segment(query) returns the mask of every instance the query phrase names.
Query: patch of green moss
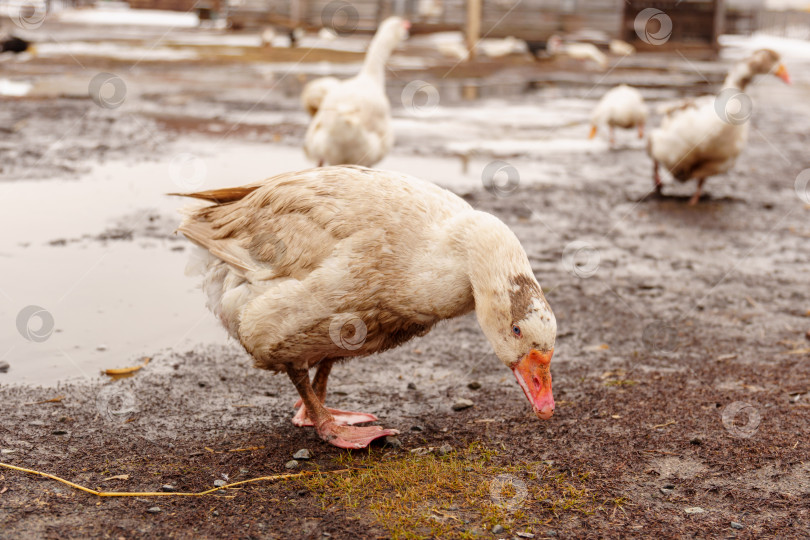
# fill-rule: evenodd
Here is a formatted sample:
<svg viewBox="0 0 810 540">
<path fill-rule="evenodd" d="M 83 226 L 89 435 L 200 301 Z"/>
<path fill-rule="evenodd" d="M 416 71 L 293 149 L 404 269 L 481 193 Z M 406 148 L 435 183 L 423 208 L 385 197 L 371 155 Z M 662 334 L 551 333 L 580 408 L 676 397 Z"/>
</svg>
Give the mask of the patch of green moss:
<svg viewBox="0 0 810 540">
<path fill-rule="evenodd" d="M 539 462 L 502 464 L 497 452 L 474 443 L 465 449 L 442 456 L 372 452 L 363 456 L 342 453 L 336 460 L 339 466 L 357 469 L 351 473 L 308 477 L 300 481 L 318 497 L 324 508 L 341 507 L 381 526 L 395 539 L 446 538 L 475 538 L 499 523 L 509 534 L 522 531 L 539 533 L 556 521 L 574 514 L 589 514 L 601 511 L 613 511 L 623 503 L 622 499 L 600 500 L 588 486 L 588 475 L 562 471 L 547 463 Z"/>
</svg>

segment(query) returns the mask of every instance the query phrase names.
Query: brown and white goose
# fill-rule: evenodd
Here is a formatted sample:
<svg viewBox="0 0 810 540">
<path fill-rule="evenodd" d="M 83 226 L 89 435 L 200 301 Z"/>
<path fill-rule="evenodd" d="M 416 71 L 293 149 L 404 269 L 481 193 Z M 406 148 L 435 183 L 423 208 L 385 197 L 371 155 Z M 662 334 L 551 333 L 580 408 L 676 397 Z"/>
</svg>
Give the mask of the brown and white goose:
<svg viewBox="0 0 810 540">
<path fill-rule="evenodd" d="M 254 358 L 256 367 L 287 373 L 302 400 L 293 422 L 299 426 L 314 426 L 321 439 L 341 448 L 364 448 L 374 439 L 398 432 L 378 426 L 355 427 L 350 424 L 376 421 L 375 415 L 327 408 L 324 404 L 328 374 L 336 361 L 380 352 L 427 333 L 437 322 L 475 310 L 479 324 L 501 362 L 512 370 L 538 417 L 548 419 L 555 410 L 549 366 L 556 338 L 556 320 L 536 280 L 526 254 L 510 229 L 494 216 L 475 209 L 455 195 L 431 183 L 408 176 L 351 166 L 339 166 L 282 174 L 249 186 L 187 194 L 214 204 L 188 211 L 179 230 L 200 248 L 194 267 L 202 276 L 209 307 Z M 318 368 L 311 382 L 307 370 Z"/>
<path fill-rule="evenodd" d="M 660 126 L 651 132 L 647 147 L 648 153 L 653 159 L 653 180 L 659 193 L 662 185 L 659 173 L 659 165 L 663 165 L 677 181 L 682 182 L 695 178 L 699 184 L 690 202 L 691 206 L 698 202 L 706 178 L 728 171 L 734 164 L 745 145 L 749 131 L 748 120 L 750 100 L 743 92 L 756 75 L 773 74 L 789 84 L 789 75 L 778 54 L 771 50 L 763 49 L 755 52 L 748 58 L 732 67 L 718 95 L 708 95 L 685 101 L 667 111 Z M 742 110 L 732 110 L 733 105 Z"/>
</svg>

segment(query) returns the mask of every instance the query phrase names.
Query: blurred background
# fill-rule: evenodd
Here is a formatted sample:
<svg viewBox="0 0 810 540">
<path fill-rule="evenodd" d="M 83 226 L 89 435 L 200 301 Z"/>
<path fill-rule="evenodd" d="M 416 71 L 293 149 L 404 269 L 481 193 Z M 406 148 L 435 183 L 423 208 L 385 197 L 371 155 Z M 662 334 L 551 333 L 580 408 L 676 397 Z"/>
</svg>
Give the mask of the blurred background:
<svg viewBox="0 0 810 540">
<path fill-rule="evenodd" d="M 653 110 L 681 98 L 715 92 L 733 62 L 764 46 L 780 51 L 794 81 L 791 87 L 769 77 L 748 89 L 755 104 L 752 140 L 737 169 L 744 179 L 715 178 L 709 183 L 716 198 L 748 196 L 746 204 L 773 199 L 796 202 L 793 185 L 804 150 L 810 76 L 810 5 L 804 0 L 376 0 L 291 0 L 133 0 L 128 3 L 79 0 L 0 0 L 3 51 L 0 55 L 0 270 L 0 362 L 6 363 L 4 381 L 52 384 L 70 377 L 96 377 L 99 369 L 130 365 L 159 351 L 185 351 L 201 344 L 225 344 L 225 334 L 206 310 L 195 280 L 183 276 L 188 244 L 174 234 L 181 202 L 164 194 L 253 182 L 281 172 L 312 167 L 301 149 L 309 117 L 299 101 L 305 83 L 328 74 L 342 79 L 357 74 L 376 26 L 391 14 L 411 20 L 410 38 L 397 48 L 387 65 L 386 92 L 392 106 L 395 146 L 378 167 L 417 175 L 471 198 L 482 191 L 482 170 L 496 160 L 517 170 L 521 190 L 536 190 L 530 205 L 519 197 L 486 203 L 511 226 L 531 225 L 526 242 L 544 286 L 583 285 L 558 267 L 565 244 L 593 231 L 603 261 L 645 256 L 616 248 L 636 199 L 650 190 L 650 164 L 644 140 L 625 134 L 612 151 L 604 136 L 588 140 L 589 113 L 607 89 L 622 83 L 638 87 Z M 20 321 L 20 313 L 43 313 L 43 317 Z M 672 186 L 673 191 L 687 195 L 694 187 Z M 675 256 L 687 261 L 697 256 L 689 250 Z M 614 287 L 613 274 L 596 274 Z M 44 339 L 31 339 L 29 323 Z M 671 242 L 660 252 L 679 253 Z"/>
</svg>

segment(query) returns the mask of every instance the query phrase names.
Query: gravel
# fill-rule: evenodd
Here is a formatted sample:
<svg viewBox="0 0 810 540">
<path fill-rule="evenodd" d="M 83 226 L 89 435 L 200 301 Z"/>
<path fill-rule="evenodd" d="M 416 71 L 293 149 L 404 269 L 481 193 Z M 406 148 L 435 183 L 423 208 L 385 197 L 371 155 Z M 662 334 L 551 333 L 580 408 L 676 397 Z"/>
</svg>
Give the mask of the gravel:
<svg viewBox="0 0 810 540">
<path fill-rule="evenodd" d="M 459 398 L 452 406 L 453 411 L 460 411 L 474 406 L 473 401 L 465 398 Z"/>
</svg>

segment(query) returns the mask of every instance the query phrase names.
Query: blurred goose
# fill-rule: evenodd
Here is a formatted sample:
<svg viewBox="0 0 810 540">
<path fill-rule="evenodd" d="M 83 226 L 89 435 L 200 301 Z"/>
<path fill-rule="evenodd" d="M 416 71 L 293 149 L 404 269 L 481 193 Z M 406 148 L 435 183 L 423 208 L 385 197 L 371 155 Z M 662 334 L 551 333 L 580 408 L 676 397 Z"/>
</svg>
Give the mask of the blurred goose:
<svg viewBox="0 0 810 540">
<path fill-rule="evenodd" d="M 607 56 L 603 53 L 594 45 L 590 43 L 582 43 L 578 42 L 564 43 L 561 37 L 557 35 L 549 36 L 546 46 L 547 52 L 552 56 L 567 56 L 579 60 L 590 60 L 599 65 L 600 69 L 605 70 L 608 66 L 608 61 Z"/>
<path fill-rule="evenodd" d="M 301 103 L 308 112 L 311 117 L 315 116 L 323 99 L 328 92 L 339 84 L 339 79 L 332 77 L 322 77 L 313 80 L 306 84 L 303 88 L 301 96 Z"/>
<path fill-rule="evenodd" d="M 457 196 L 429 182 L 399 174 L 352 166 L 337 166 L 283 174 L 248 186 L 186 194 L 214 204 L 188 211 L 178 230 L 201 248 L 189 269 L 201 275 L 209 306 L 230 333 L 254 358 L 256 367 L 286 373 L 301 397 L 293 422 L 296 426 L 314 426 L 321 439 L 341 448 L 363 448 L 376 438 L 398 433 L 378 426 L 355 427 L 351 425 L 378 420 L 374 415 L 328 408 L 324 405 L 328 377 L 334 362 L 384 351 L 430 331 L 437 322 L 475 310 L 480 325 L 500 361 L 512 371 L 539 418 L 549 419 L 555 409 L 549 368 L 556 337 L 556 321 L 518 239 L 505 224 L 492 215 L 476 210 Z M 307 370 L 317 368 L 312 382 Z"/>
<path fill-rule="evenodd" d="M 708 95 L 685 101 L 674 107 L 670 107 L 660 126 L 651 132 L 647 149 L 654 162 L 653 175 L 656 190 L 660 193 L 662 184 L 659 173 L 659 165 L 663 165 L 677 181 L 684 182 L 692 178 L 697 179 L 697 188 L 690 201 L 691 205 L 697 204 L 707 177 L 728 171 L 734 164 L 745 145 L 749 129 L 748 122 L 750 99 L 743 92 L 756 75 L 772 73 L 789 85 L 790 77 L 778 54 L 771 50 L 763 49 L 755 52 L 748 58 L 733 66 L 723 84 L 723 90 L 717 95 Z M 731 109 L 735 106 L 744 108 L 738 112 Z"/>
<path fill-rule="evenodd" d="M 609 51 L 613 54 L 619 56 L 628 56 L 632 55 L 636 53 L 636 48 L 632 45 L 622 40 L 612 39 L 609 43 Z"/>
<path fill-rule="evenodd" d="M 598 103 L 591 116 L 591 129 L 589 138 L 595 138 L 599 125 L 608 125 L 611 145 L 615 144 L 614 127 L 626 129 L 637 128 L 639 138 L 643 138 L 644 128 L 648 115 L 648 109 L 640 92 L 636 89 L 626 85 L 620 85 L 608 91 Z"/>
<path fill-rule="evenodd" d="M 16 54 L 22 53 L 27 51 L 31 48 L 33 48 L 31 42 L 22 38 L 9 34 L 0 34 L 0 52 L 10 52 Z"/>
<path fill-rule="evenodd" d="M 382 22 L 370 45 L 361 71 L 357 76 L 340 82 L 328 90 L 306 132 L 304 148 L 306 155 L 320 165 L 354 164 L 372 166 L 381 160 L 391 148 L 394 136 L 390 116 L 390 105 L 385 92 L 385 65 L 395 47 L 406 37 L 410 23 L 398 17 L 391 17 Z"/>
</svg>

